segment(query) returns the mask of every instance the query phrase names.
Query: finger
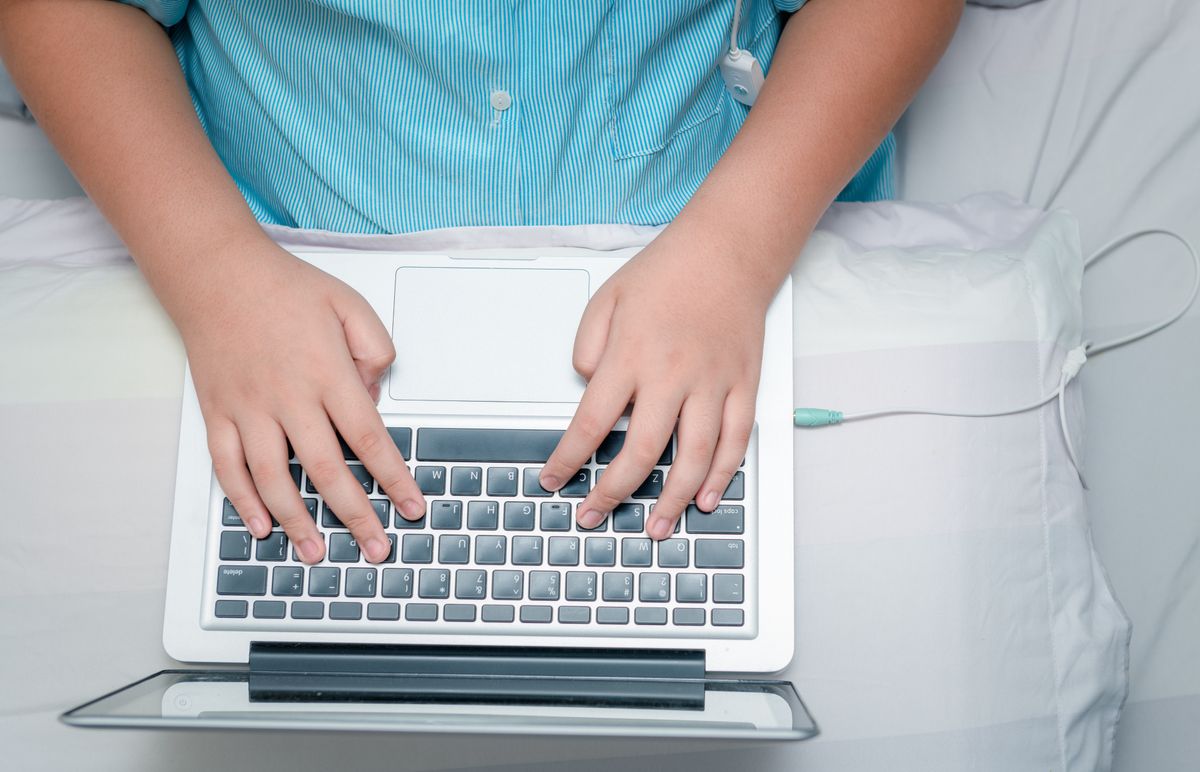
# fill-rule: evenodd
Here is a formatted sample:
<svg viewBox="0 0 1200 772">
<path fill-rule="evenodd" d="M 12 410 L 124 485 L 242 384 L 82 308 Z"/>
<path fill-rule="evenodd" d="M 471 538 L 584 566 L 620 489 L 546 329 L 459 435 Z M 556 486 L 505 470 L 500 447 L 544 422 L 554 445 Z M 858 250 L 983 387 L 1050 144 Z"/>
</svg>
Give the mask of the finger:
<svg viewBox="0 0 1200 772">
<path fill-rule="evenodd" d="M 322 411 L 313 411 L 285 424 L 285 430 L 292 439 L 297 455 L 309 478 L 342 523 L 348 528 L 368 561 L 377 562 L 385 560 L 390 552 L 390 544 L 361 484 L 350 473 L 328 415 Z"/>
<path fill-rule="evenodd" d="M 753 427 L 755 412 L 755 399 L 752 392 L 731 392 L 726 399 L 719 438 L 708 475 L 696 497 L 698 507 L 704 511 L 710 512 L 717 507 L 724 493 L 746 454 Z"/>
<path fill-rule="evenodd" d="M 368 396 L 356 382 L 348 378 L 336 396 L 326 404 L 326 409 L 342 437 L 404 517 L 409 520 L 418 520 L 425 515 L 426 502 L 399 450 L 385 428 L 378 412 L 370 401 Z"/>
<path fill-rule="evenodd" d="M 302 560 L 308 563 L 318 562 L 323 557 L 323 544 L 310 513 L 304 505 L 288 467 L 287 441 L 282 428 L 266 415 L 242 419 L 238 424 L 247 466 L 260 496 L 269 511 L 280 524 Z"/>
<path fill-rule="evenodd" d="M 633 393 L 632 381 L 603 366 L 585 390 L 579 405 L 568 427 L 540 473 L 540 483 L 547 490 L 558 490 L 590 457 L 612 429 L 628 405 Z"/>
<path fill-rule="evenodd" d="M 572 361 L 574 369 L 586 379 L 591 380 L 600 364 L 608 339 L 610 324 L 615 304 L 609 292 L 603 286 L 588 303 L 581 318 L 575 337 Z"/>
<path fill-rule="evenodd" d="M 394 344 L 388 331 L 372 307 L 357 293 L 347 288 L 347 292 L 335 297 L 334 308 L 342 324 L 348 349 L 363 386 L 368 389 L 379 385 L 383 376 L 394 361 L 396 354 Z"/>
<path fill-rule="evenodd" d="M 677 433 L 677 454 L 646 528 L 647 532 L 652 538 L 660 540 L 666 538 L 672 533 L 677 521 L 708 475 L 720 432 L 725 394 L 704 396 L 691 395 L 684 403 L 680 412 Z"/>
<path fill-rule="evenodd" d="M 227 419 L 214 417 L 206 420 L 208 446 L 215 474 L 222 489 L 248 529 L 257 538 L 264 538 L 271 530 L 270 516 L 258 493 L 246 464 L 240 436 L 235 425 Z"/>
<path fill-rule="evenodd" d="M 593 528 L 645 481 L 669 441 L 683 401 L 682 396 L 663 394 L 647 394 L 636 398 L 625 441 L 621 450 L 580 506 L 578 520 L 582 528 Z"/>
</svg>

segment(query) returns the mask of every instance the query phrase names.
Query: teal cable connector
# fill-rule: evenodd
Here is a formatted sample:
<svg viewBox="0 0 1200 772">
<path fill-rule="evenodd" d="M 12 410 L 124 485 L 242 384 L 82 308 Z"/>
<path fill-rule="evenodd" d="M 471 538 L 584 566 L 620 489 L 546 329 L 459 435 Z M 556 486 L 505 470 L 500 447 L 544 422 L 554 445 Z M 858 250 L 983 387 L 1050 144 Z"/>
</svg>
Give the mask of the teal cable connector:
<svg viewBox="0 0 1200 772">
<path fill-rule="evenodd" d="M 839 411 L 815 408 L 795 408 L 793 415 L 794 425 L 798 427 L 818 427 L 838 424 L 843 421 L 843 413 Z"/>
</svg>

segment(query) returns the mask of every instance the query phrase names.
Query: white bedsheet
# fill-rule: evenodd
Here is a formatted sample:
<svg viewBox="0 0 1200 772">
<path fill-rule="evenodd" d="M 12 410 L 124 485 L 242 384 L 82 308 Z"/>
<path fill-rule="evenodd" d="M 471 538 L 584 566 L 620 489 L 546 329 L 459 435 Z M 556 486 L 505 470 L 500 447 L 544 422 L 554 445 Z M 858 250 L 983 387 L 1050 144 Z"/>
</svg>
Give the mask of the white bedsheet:
<svg viewBox="0 0 1200 772">
<path fill-rule="evenodd" d="M 1068 208 L 1078 217 L 1086 251 L 1123 232 L 1153 224 L 1173 228 L 1200 245 L 1200 3 L 1193 0 L 1048 0 L 1009 12 L 969 8 L 952 46 L 899 128 L 903 198 L 947 201 L 978 190 L 1002 190 L 1038 206 Z M 1194 769 L 1200 750 L 1200 612 L 1200 496 L 1195 483 L 1200 457 L 1200 412 L 1193 395 L 1200 393 L 1200 308 L 1194 308 L 1179 325 L 1142 344 L 1101 357 L 1089 364 L 1082 377 L 1089 427 L 1086 449 L 1094 536 L 1118 596 L 1134 623 L 1130 695 L 1118 736 L 1116 769 L 1124 771 Z M 1085 285 L 1085 316 L 1094 339 L 1107 338 L 1153 320 L 1181 297 L 1190 270 L 1177 248 L 1165 239 L 1134 244 L 1091 273 Z"/>
</svg>

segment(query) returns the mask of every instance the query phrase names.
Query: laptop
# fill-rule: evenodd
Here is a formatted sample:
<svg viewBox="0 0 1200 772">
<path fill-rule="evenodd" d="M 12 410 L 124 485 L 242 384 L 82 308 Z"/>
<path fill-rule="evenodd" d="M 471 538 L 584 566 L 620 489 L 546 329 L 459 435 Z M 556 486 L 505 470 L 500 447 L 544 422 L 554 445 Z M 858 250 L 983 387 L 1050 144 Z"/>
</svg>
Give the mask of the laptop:
<svg viewBox="0 0 1200 772">
<path fill-rule="evenodd" d="M 361 292 L 392 333 L 398 357 L 383 381 L 377 408 L 426 497 L 427 515 L 417 523 L 403 519 L 348 448 L 345 454 L 394 546 L 387 562 L 370 564 L 294 459 L 292 476 L 328 548 L 325 560 L 314 566 L 301 564 L 280 528 L 261 541 L 249 535 L 215 479 L 190 369 L 185 378 L 163 637 L 166 652 L 179 661 L 221 666 L 219 670 L 165 671 L 66 713 L 65 721 L 88 726 L 196 726 L 559 734 L 686 735 L 804 739 L 817 730 L 791 684 L 743 677 L 782 671 L 794 654 L 793 510 L 791 286 L 784 284 L 768 311 L 756 425 L 742 466 L 712 514 L 690 506 L 670 539 L 654 543 L 643 529 L 676 455 L 674 437 L 646 482 L 600 526 L 586 531 L 575 522 L 575 508 L 621 448 L 628 420 L 623 418 L 573 481 L 553 495 L 537 485 L 537 474 L 568 424 L 586 385 L 570 364 L 574 334 L 589 297 L 637 250 L 513 249 L 439 254 L 294 251 L 300 257 Z"/>
</svg>

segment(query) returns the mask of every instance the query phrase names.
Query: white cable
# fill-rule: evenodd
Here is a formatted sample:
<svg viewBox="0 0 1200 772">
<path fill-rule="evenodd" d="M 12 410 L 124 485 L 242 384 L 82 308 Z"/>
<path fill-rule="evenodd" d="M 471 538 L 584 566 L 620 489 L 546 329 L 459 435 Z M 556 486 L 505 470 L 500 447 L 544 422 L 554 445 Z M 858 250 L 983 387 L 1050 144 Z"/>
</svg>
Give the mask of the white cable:
<svg viewBox="0 0 1200 772">
<path fill-rule="evenodd" d="M 1078 458 L 1066 418 L 1065 393 L 1070 382 L 1077 376 L 1089 357 L 1125 345 L 1153 334 L 1169 326 L 1185 315 L 1200 294 L 1200 257 L 1190 243 L 1179 234 L 1165 229 L 1145 229 L 1129 233 L 1114 239 L 1097 250 L 1084 261 L 1084 270 L 1123 245 L 1145 235 L 1164 235 L 1175 239 L 1185 247 L 1193 263 L 1193 282 L 1187 298 L 1175 312 L 1163 320 L 1138 331 L 1098 344 L 1085 341 L 1067 353 L 1062 366 L 1058 384 L 1053 392 L 1029 403 L 999 410 L 963 411 L 939 410 L 916 407 L 898 407 L 853 413 L 839 413 L 835 411 L 816 411 L 834 418 L 825 423 L 838 423 L 890 415 L 913 414 L 959 417 L 992 417 L 1012 415 L 1039 408 L 1054 400 L 1058 400 L 1059 423 L 1069 457 L 1078 474 L 1084 488 L 1088 487 L 1082 466 Z"/>
<path fill-rule="evenodd" d="M 737 43 L 737 39 L 740 23 L 742 4 L 743 0 L 736 0 L 733 20 L 730 31 L 730 46 L 729 51 L 730 55 L 736 57 L 740 50 Z"/>
</svg>

